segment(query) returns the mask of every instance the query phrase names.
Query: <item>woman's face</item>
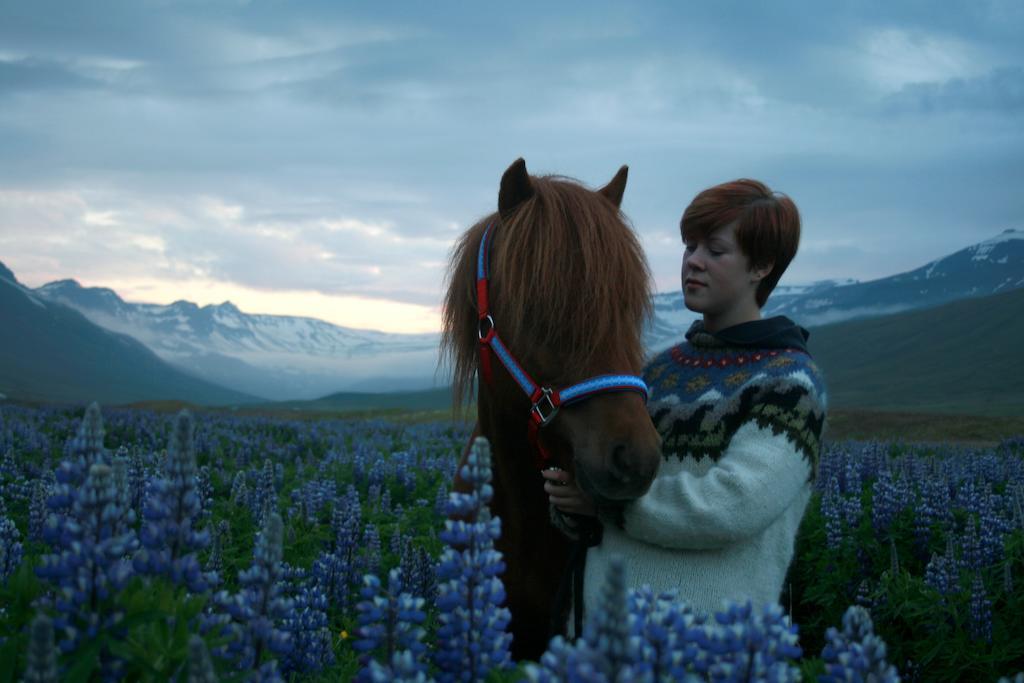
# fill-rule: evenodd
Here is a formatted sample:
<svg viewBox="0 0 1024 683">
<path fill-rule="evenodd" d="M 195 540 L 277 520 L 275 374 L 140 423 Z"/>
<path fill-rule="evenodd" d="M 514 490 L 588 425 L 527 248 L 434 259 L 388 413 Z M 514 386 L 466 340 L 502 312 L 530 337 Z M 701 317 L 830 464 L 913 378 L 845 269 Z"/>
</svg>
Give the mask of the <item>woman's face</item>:
<svg viewBox="0 0 1024 683">
<path fill-rule="evenodd" d="M 749 318 L 752 309 L 755 314 L 759 310 L 756 304 L 756 290 L 760 277 L 750 271 L 748 259 L 735 241 L 735 225 L 731 224 L 715 230 L 704 239 L 690 239 L 685 241 L 681 277 L 685 303 L 688 309 L 703 314 L 707 328 L 712 329 L 714 323 L 726 323 L 715 325 L 717 329 L 732 324 L 746 321 L 738 318 Z"/>
</svg>

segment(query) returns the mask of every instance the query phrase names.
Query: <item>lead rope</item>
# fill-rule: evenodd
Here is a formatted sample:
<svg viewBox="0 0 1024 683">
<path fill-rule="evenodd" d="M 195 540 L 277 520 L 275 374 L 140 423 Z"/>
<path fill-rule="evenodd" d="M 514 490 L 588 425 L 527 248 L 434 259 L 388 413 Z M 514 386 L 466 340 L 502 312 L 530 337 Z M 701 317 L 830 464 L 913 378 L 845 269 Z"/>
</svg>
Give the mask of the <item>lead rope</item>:
<svg viewBox="0 0 1024 683">
<path fill-rule="evenodd" d="M 549 626 L 549 638 L 563 633 L 563 624 L 562 615 L 568 608 L 573 611 L 573 636 L 575 640 L 581 637 L 584 612 L 584 583 L 587 549 L 600 543 L 604 530 L 597 518 L 577 517 L 580 521 L 578 531 L 580 535 L 578 539 L 573 541 L 568 560 L 562 575 L 552 608 Z"/>
</svg>

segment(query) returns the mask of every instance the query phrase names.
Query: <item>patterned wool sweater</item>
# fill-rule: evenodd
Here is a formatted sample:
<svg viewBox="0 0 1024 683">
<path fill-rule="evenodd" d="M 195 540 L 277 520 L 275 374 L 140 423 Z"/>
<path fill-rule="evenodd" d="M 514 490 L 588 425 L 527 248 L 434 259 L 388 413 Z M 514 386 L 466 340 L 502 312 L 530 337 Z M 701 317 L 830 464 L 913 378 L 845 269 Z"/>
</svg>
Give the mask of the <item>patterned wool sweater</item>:
<svg viewBox="0 0 1024 683">
<path fill-rule="evenodd" d="M 793 552 L 795 536 L 812 491 L 827 401 L 821 374 L 805 348 L 807 332 L 782 316 L 745 323 L 710 335 L 699 320 L 687 331 L 686 340 L 655 357 L 644 369 L 650 391 L 648 410 L 663 440 L 663 462 L 648 494 L 622 508 L 611 522 L 606 518 L 602 543 L 588 550 L 584 586 L 585 613 L 595 610 L 610 557 L 625 557 L 628 587 L 651 586 L 656 592 L 673 590 L 699 612 L 710 613 L 721 609 L 723 599 L 752 599 L 755 605 L 778 602 Z"/>
</svg>

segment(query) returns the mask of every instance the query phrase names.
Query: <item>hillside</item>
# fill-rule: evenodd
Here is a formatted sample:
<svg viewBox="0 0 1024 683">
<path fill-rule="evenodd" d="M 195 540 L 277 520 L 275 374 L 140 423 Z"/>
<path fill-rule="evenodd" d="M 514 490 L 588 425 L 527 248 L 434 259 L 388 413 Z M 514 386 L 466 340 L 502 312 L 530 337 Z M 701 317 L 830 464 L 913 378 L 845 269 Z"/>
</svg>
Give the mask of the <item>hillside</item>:
<svg viewBox="0 0 1024 683">
<path fill-rule="evenodd" d="M 92 323 L 76 310 L 42 299 L 18 283 L 8 269 L 0 272 L 0 318 L 3 322 L 4 334 L 0 335 L 0 392 L 8 398 L 52 402 L 81 403 L 95 400 L 107 405 L 154 399 L 177 399 L 205 405 L 242 403 L 252 401 L 253 397 L 212 384 L 172 368 L 142 344 L 129 336 L 111 332 Z"/>
<path fill-rule="evenodd" d="M 832 408 L 855 408 L 876 410 L 955 413 L 1001 416 L 1024 415 L 1024 289 L 883 317 L 839 323 L 811 329 L 810 349 L 825 374 Z"/>
<path fill-rule="evenodd" d="M 295 401 L 265 404 L 269 407 L 317 411 L 389 410 L 447 410 L 452 408 L 452 393 L 450 388 L 441 388 L 420 391 L 379 393 L 353 392 L 341 392 L 308 401 Z"/>
</svg>

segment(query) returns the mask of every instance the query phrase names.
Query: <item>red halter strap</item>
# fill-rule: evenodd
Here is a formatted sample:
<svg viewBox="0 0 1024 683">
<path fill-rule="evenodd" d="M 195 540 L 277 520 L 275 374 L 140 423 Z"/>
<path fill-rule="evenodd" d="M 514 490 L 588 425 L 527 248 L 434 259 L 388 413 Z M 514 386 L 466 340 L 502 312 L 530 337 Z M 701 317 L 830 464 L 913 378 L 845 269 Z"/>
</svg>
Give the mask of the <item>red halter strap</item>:
<svg viewBox="0 0 1024 683">
<path fill-rule="evenodd" d="M 599 375 L 560 390 L 541 385 L 522 367 L 500 339 L 491 313 L 488 292 L 490 242 L 492 223 L 486 228 L 479 247 L 477 263 L 477 274 L 478 334 L 480 354 L 480 376 L 487 385 L 493 385 L 492 354 L 496 356 L 524 391 L 531 401 L 528 424 L 528 437 L 537 452 L 537 466 L 543 468 L 549 465 L 552 456 L 539 437 L 539 430 L 551 422 L 557 414 L 561 406 L 583 400 L 597 393 L 631 391 L 641 393 L 646 401 L 648 387 L 640 377 L 633 375 Z"/>
</svg>

